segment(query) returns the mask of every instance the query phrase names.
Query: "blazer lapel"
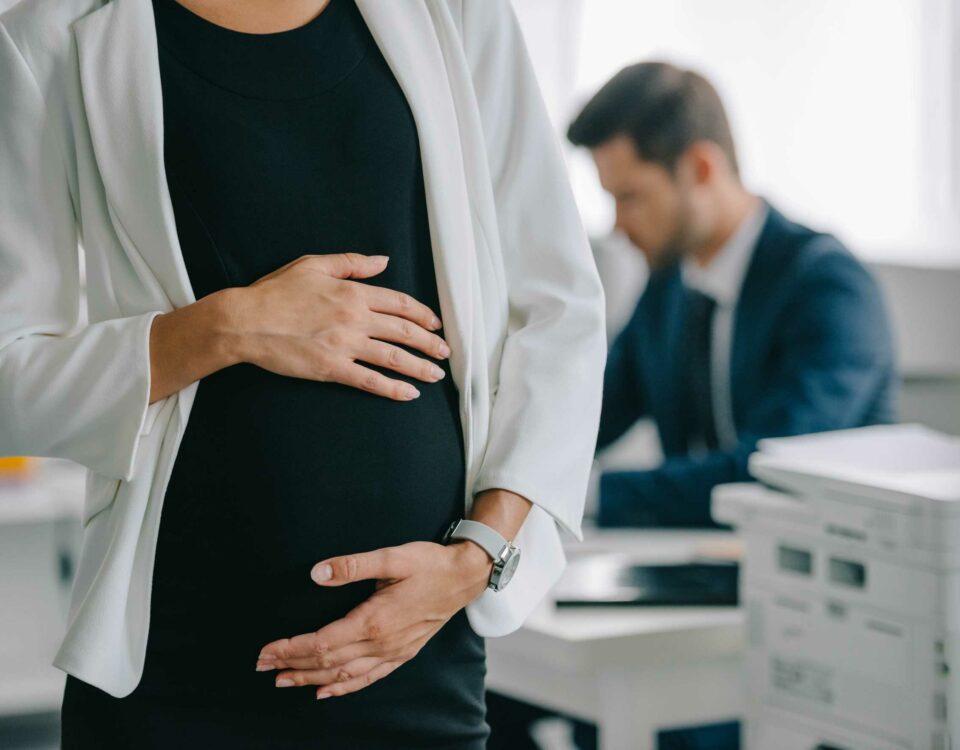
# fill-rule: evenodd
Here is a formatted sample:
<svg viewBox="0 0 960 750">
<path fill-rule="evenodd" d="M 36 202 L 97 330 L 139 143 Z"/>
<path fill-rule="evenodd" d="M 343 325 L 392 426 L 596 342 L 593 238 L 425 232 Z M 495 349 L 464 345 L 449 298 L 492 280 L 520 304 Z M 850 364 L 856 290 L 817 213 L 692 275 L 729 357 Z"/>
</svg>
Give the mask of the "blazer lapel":
<svg viewBox="0 0 960 750">
<path fill-rule="evenodd" d="M 113 0 L 79 20 L 74 26 L 84 107 L 94 150 L 114 228 L 143 279 L 173 309 L 195 301 L 180 249 L 165 174 L 163 154 L 163 121 L 157 45 L 151 0 Z"/>
<path fill-rule="evenodd" d="M 144 280 L 172 310 L 195 301 L 181 251 L 164 168 L 162 95 L 152 0 L 111 0 L 73 25 L 78 49 L 82 96 L 94 150 L 114 228 Z M 356 0 L 358 8 L 408 100 L 418 129 L 444 336 L 451 346 L 450 368 L 468 409 L 472 319 L 472 289 L 474 242 L 458 125 L 447 70 L 428 10 L 422 3 L 387 3 L 376 0 Z"/>
</svg>

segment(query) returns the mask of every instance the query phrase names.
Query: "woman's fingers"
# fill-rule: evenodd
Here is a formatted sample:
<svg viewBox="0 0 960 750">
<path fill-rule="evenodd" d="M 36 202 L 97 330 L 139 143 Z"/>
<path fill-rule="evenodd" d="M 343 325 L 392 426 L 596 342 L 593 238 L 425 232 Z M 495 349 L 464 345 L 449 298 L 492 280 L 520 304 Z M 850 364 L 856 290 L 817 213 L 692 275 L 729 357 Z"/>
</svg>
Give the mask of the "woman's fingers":
<svg viewBox="0 0 960 750">
<path fill-rule="evenodd" d="M 375 656 L 381 659 L 398 658 L 408 645 L 439 630 L 432 622 L 417 622 L 379 639 L 366 639 L 352 643 L 317 654 L 309 654 L 258 661 L 258 665 L 263 664 L 278 669 L 305 670 L 333 670 L 353 660 L 364 657 Z"/>
<path fill-rule="evenodd" d="M 334 667 L 322 669 L 300 669 L 280 672 L 276 675 L 275 684 L 278 688 L 311 685 L 325 685 L 335 682 L 346 682 L 368 672 L 385 661 L 385 658 L 372 656 L 355 659 L 348 663 Z"/>
<path fill-rule="evenodd" d="M 377 395 L 383 396 L 400 401 L 408 401 L 418 397 L 421 393 L 414 386 L 404 381 L 388 377 L 374 370 L 351 361 L 345 360 L 332 366 L 327 379 L 361 389 Z"/>
<path fill-rule="evenodd" d="M 379 641 L 371 640 L 361 641 L 338 648 L 326 654 L 328 664 L 334 669 L 348 664 L 357 659 L 370 656 L 375 656 L 381 659 L 399 659 L 403 660 L 405 651 L 413 644 L 423 641 L 437 630 L 431 622 L 417 622 Z"/>
<path fill-rule="evenodd" d="M 383 287 L 365 285 L 367 291 L 365 295 L 369 309 L 373 311 L 402 317 L 410 320 L 427 330 L 437 330 L 442 327 L 441 322 L 431 309 L 410 295 L 399 291 Z"/>
<path fill-rule="evenodd" d="M 450 349 L 443 338 L 426 330 L 419 325 L 409 320 L 393 315 L 376 312 L 371 312 L 369 319 L 365 326 L 365 332 L 372 338 L 404 344 L 421 351 L 436 359 L 444 359 L 450 356 Z"/>
<path fill-rule="evenodd" d="M 389 256 L 377 255 L 370 256 L 355 252 L 344 252 L 333 254 L 316 254 L 301 256 L 309 262 L 331 276 L 343 279 L 358 278 L 366 278 L 380 273 L 386 268 Z"/>
<path fill-rule="evenodd" d="M 394 370 L 403 374 L 429 382 L 436 382 L 445 376 L 444 370 L 430 361 L 414 355 L 399 347 L 376 339 L 368 338 L 361 351 L 357 353 L 356 358 L 365 362 Z"/>
<path fill-rule="evenodd" d="M 333 366 L 329 379 L 396 400 L 410 400 L 419 396 L 419 390 L 414 386 L 401 380 L 387 376 L 352 360 L 357 360 L 389 369 L 428 382 L 436 382 L 446 375 L 444 370 L 434 363 L 407 351 L 382 339 L 392 340 L 426 352 L 439 359 L 449 357 L 450 348 L 441 337 L 431 333 L 412 321 L 392 315 L 371 311 L 362 342 L 350 351 L 351 360 Z"/>
<path fill-rule="evenodd" d="M 349 644 L 334 650 L 325 655 L 327 664 L 332 670 L 344 666 L 357 659 L 374 656 L 380 659 L 403 660 L 410 658 L 409 649 L 417 644 L 423 644 L 437 632 L 445 624 L 432 621 L 419 621 L 388 637 L 379 641 L 367 640 Z"/>
<path fill-rule="evenodd" d="M 404 662 L 387 661 L 380 664 L 364 674 L 345 681 L 327 684 L 317 689 L 316 696 L 318 700 L 334 696 L 338 696 L 357 691 L 366 687 L 389 674 Z"/>
</svg>

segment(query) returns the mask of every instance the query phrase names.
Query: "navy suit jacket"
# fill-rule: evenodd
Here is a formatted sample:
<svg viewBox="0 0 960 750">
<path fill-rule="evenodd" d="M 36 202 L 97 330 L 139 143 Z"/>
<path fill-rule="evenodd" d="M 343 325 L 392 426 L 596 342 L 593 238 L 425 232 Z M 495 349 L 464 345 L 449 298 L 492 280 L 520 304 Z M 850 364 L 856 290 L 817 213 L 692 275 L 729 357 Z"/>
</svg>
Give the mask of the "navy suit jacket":
<svg viewBox="0 0 960 750">
<path fill-rule="evenodd" d="M 684 326 L 684 287 L 678 263 L 652 275 L 628 323 L 611 344 L 605 371 L 603 405 L 597 444 L 598 451 L 613 442 L 641 417 L 654 418 L 666 458 L 654 471 L 606 471 L 601 477 L 598 526 L 716 526 L 710 515 L 710 492 L 719 483 L 748 480 L 747 459 L 758 439 L 895 422 L 897 378 L 889 324 L 882 297 L 873 277 L 836 238 L 792 222 L 770 205 L 735 307 L 730 373 L 732 412 L 739 441 L 732 450 L 717 450 L 696 458 L 689 456 L 682 401 L 677 391 L 680 378 L 679 344 Z"/>
</svg>

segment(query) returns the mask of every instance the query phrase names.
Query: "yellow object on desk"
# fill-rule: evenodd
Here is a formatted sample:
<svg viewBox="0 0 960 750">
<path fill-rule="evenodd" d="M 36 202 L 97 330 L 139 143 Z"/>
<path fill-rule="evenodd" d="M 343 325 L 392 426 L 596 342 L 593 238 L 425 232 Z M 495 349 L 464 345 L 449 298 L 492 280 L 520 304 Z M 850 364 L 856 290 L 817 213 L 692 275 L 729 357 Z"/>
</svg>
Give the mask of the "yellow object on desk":
<svg viewBox="0 0 960 750">
<path fill-rule="evenodd" d="M 30 477 L 35 469 L 36 459 L 32 457 L 17 456 L 19 457 L 0 457 L 0 480 L 11 479 L 20 479 Z"/>
</svg>

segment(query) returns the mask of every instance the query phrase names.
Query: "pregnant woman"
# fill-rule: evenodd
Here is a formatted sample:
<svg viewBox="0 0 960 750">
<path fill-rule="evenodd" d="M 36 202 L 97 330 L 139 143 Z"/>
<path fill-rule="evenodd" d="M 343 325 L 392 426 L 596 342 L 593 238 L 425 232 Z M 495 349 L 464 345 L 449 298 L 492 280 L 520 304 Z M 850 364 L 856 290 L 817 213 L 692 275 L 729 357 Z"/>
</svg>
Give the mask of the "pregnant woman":
<svg viewBox="0 0 960 750">
<path fill-rule="evenodd" d="M 0 209 L 0 268 L 16 281 L 0 291 L 0 450 L 69 457 L 91 468 L 69 633 L 55 663 L 68 672 L 62 708 L 63 750 L 201 748 L 481 749 L 486 746 L 484 635 L 515 628 L 563 567 L 554 520 L 577 535 L 597 423 L 605 341 L 599 283 L 508 5 L 448 2 L 385 7 L 361 0 L 115 0 L 85 15 L 78 0 L 57 7 L 26 0 L 0 19 L 0 90 L 9 91 L 17 114 L 0 114 L 0 186 L 12 201 Z M 481 89 L 503 76 L 524 81 L 498 110 L 496 88 L 430 101 L 420 79 L 461 81 L 467 59 L 450 43 L 458 31 L 477 41 L 472 60 Z M 160 313 L 137 299 L 177 286 L 163 245 L 157 185 L 168 191 L 172 234 L 193 301 Z M 73 227 L 65 213 L 83 226 L 91 325 L 68 336 L 77 287 L 72 285 Z M 457 385 L 449 319 L 441 320 L 442 277 L 452 269 L 475 277 L 452 287 L 456 340 L 475 346 L 470 377 Z M 436 156 L 463 147 L 463 178 L 478 197 L 476 206 L 463 199 Z M 499 200 L 505 242 L 521 248 L 500 269 L 489 261 L 499 252 L 488 194 Z M 419 73 L 402 86 L 384 52 L 417 61 Z M 472 247 L 437 247 L 437 236 L 450 238 L 452 215 L 458 232 L 475 232 Z M 525 538 L 534 556 L 509 590 Z M 151 174 L 151 140 L 135 140 L 143 132 L 158 134 L 156 172 Z M 433 114 L 462 130 L 431 130 Z M 528 206 L 523 225 L 510 214 L 518 201 Z M 466 431 L 463 413 L 484 421 Z M 140 45 L 123 46 L 148 24 Z M 488 147 L 467 146 L 486 131 Z M 479 480 L 469 468 L 485 454 Z M 177 400 L 193 386 L 189 409 Z M 515 326 L 507 336 L 508 301 Z M 499 389 L 495 412 L 486 400 Z"/>
<path fill-rule="evenodd" d="M 489 729 L 484 719 L 484 644 L 460 610 L 391 678 L 319 705 L 313 688 L 281 684 L 275 671 L 254 669 L 262 647 L 277 639 L 308 632 L 340 618 L 375 593 L 373 579 L 320 588 L 309 575 L 318 560 L 422 540 L 438 541 L 462 512 L 464 461 L 455 385 L 449 375 L 448 348 L 431 322 L 439 307 L 415 124 L 405 99 L 352 0 L 330 0 L 315 18 L 291 30 L 267 33 L 240 32 L 213 22 L 173 0 L 154 0 L 163 91 L 166 170 L 181 248 L 197 299 L 226 288 L 248 287 L 237 314 L 250 350 L 243 361 L 202 378 L 165 497 L 154 573 L 151 627 L 143 678 L 132 695 L 117 699 L 70 676 L 64 701 L 64 747 L 101 747 L 105 734 L 127 731 L 130 748 L 196 746 L 232 748 L 259 739 L 263 747 L 483 748 Z M 392 398 L 340 383 L 304 379 L 300 351 L 311 323 L 327 326 L 314 333 L 330 348 L 363 346 L 364 361 L 389 363 L 394 347 L 367 337 L 398 331 L 401 318 L 376 311 L 392 297 L 371 295 L 367 314 L 336 305 L 339 295 L 360 294 L 372 284 L 409 295 L 415 303 L 416 348 L 398 342 L 396 354 L 409 376 L 386 386 Z M 344 252 L 389 253 L 389 261 L 355 259 L 362 279 L 333 281 Z M 365 659 L 341 666 L 364 676 Z M 319 257 L 298 263 L 306 248 Z M 417 375 L 419 396 L 407 403 Z"/>
</svg>

